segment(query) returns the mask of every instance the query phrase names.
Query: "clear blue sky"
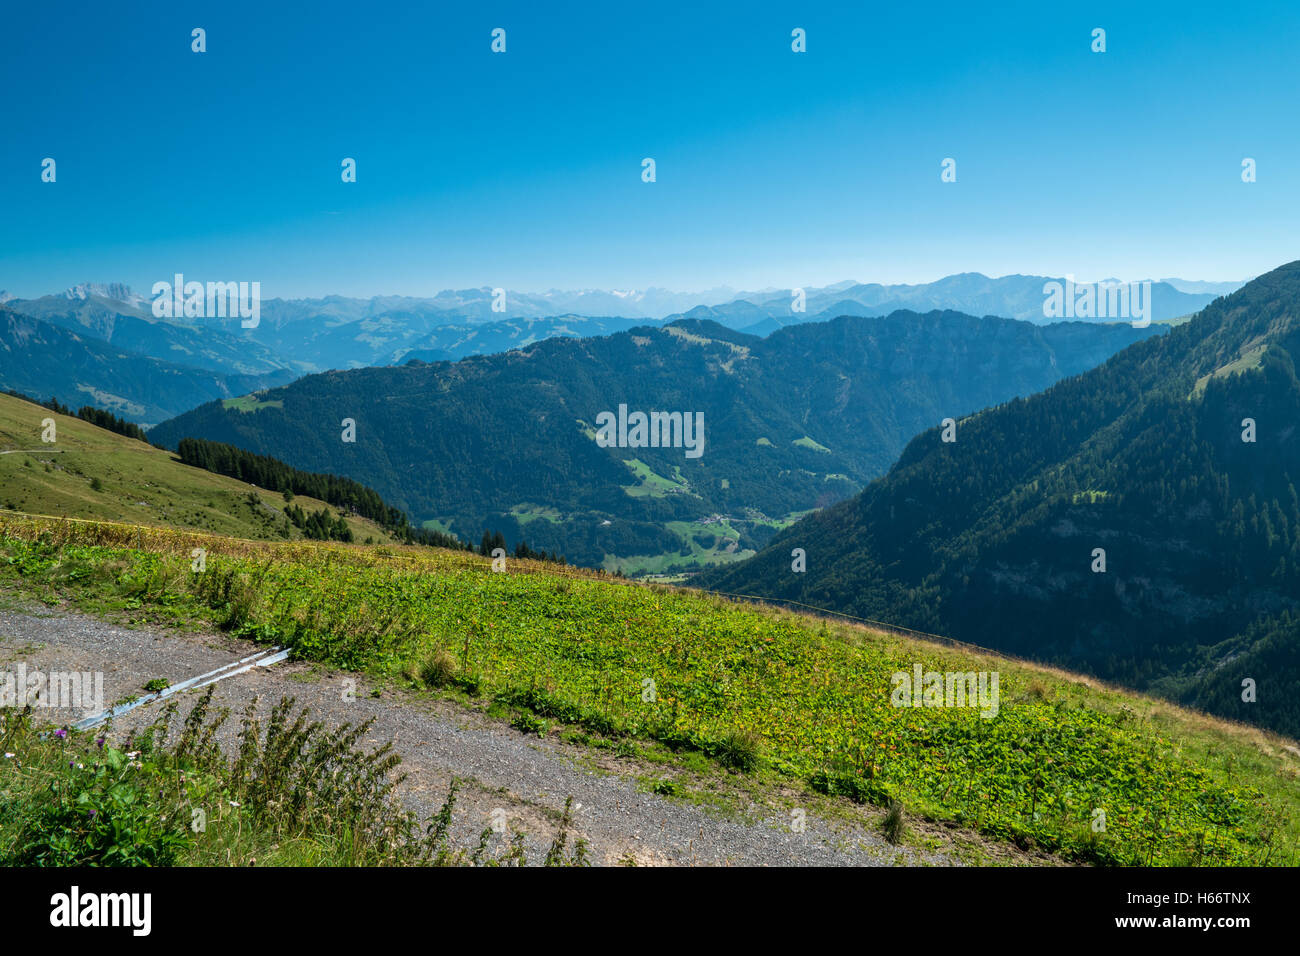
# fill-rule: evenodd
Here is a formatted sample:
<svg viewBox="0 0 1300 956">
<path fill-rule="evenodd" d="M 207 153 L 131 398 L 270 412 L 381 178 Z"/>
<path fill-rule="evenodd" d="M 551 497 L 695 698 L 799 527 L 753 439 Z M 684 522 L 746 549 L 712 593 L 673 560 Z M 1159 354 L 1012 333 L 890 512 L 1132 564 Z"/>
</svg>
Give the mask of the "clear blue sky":
<svg viewBox="0 0 1300 956">
<path fill-rule="evenodd" d="M 414 294 L 483 285 L 521 289 L 820 285 L 837 280 L 922 281 L 959 271 L 1217 279 L 1247 278 L 1300 255 L 1300 7 L 1292 3 L 776 4 L 519 4 L 223 3 L 7 4 L 0 109 L 0 287 L 28 297 L 82 281 L 127 281 L 141 289 L 180 270 L 195 279 L 261 280 L 264 296 Z M 507 54 L 489 52 L 491 28 L 507 29 Z M 339 181 L 343 156 L 358 160 L 358 183 Z M 1258 160 L 1258 183 L 1241 183 L 1242 157 Z M 190 52 L 190 30 L 206 28 L 208 53 Z M 792 28 L 807 29 L 808 53 L 790 52 Z M 40 182 L 41 159 L 56 158 L 58 183 Z M 1092 28 L 1107 29 L 1107 53 L 1090 52 Z M 957 183 L 939 182 L 944 157 L 957 159 Z M 656 158 L 658 182 L 640 181 L 644 156 Z"/>
</svg>

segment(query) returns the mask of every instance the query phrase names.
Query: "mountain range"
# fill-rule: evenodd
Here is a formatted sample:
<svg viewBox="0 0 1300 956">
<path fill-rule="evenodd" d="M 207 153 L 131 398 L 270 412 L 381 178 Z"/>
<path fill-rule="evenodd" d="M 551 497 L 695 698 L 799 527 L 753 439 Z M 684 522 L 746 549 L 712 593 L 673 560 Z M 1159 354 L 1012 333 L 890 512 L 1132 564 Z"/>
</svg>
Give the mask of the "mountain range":
<svg viewBox="0 0 1300 956">
<path fill-rule="evenodd" d="M 75 407 L 85 405 L 103 409 L 137 423 L 154 423 L 183 412 L 199 402 L 232 397 L 292 380 L 295 376 L 287 370 L 273 368 L 258 372 L 241 372 L 233 369 L 249 364 L 232 360 L 211 362 L 215 368 L 163 360 L 129 350 L 77 327 L 75 323 L 58 324 L 18 314 L 0 305 L 0 388 L 48 399 L 54 397 Z M 168 331 L 179 338 L 185 336 L 182 328 Z"/>
<path fill-rule="evenodd" d="M 1015 318 L 1046 325 L 1044 285 L 1064 279 L 1019 275 L 996 278 L 966 272 L 923 284 L 867 284 L 849 281 L 804 290 L 801 304 L 788 288 L 743 292 L 720 288 L 699 292 L 589 290 L 531 293 L 484 288 L 443 291 L 428 297 L 390 296 L 262 300 L 258 327 L 246 330 L 228 318 L 159 319 L 152 315 L 151 300 L 122 283 L 80 284 L 61 293 L 25 300 L 0 293 L 0 303 L 10 310 L 95 336 L 121 349 L 164 361 L 190 365 L 219 373 L 266 375 L 396 364 L 415 358 L 426 362 L 515 349 L 552 336 L 587 337 L 686 318 L 711 320 L 731 329 L 762 336 L 788 325 L 832 319 L 841 315 L 884 316 L 896 311 L 952 311 Z M 1151 320 L 1162 321 L 1188 315 L 1241 283 L 1207 283 L 1171 279 L 1151 282 Z"/>
<path fill-rule="evenodd" d="M 991 278 L 978 273 L 963 273 L 919 285 L 895 285 L 840 283 L 825 288 L 804 290 L 803 311 L 792 312 L 793 290 L 779 290 L 745 294 L 723 304 L 698 306 L 678 316 L 667 317 L 669 321 L 679 317 L 707 319 L 754 334 L 765 334 L 783 326 L 806 321 L 821 321 L 841 315 L 880 316 L 904 309 L 921 312 L 936 310 L 958 310 L 972 314 L 1015 318 L 1044 325 L 1052 321 L 1044 313 L 1045 285 L 1052 282 L 1064 283 L 1066 279 L 1020 275 Z M 1183 291 L 1168 280 L 1151 281 L 1151 320 L 1164 321 L 1195 312 L 1224 292 L 1240 286 L 1234 283 L 1204 284 L 1208 287 L 1197 291 Z"/>
<path fill-rule="evenodd" d="M 899 312 L 884 318 L 847 317 L 781 329 L 764 338 L 689 319 L 587 339 L 553 338 L 502 354 L 316 374 L 242 399 L 211 402 L 151 429 L 151 440 L 174 448 L 183 437 L 204 438 L 271 455 L 306 471 L 338 473 L 361 482 L 429 526 L 467 535 L 488 528 L 584 564 L 633 571 L 666 571 L 744 556 L 800 513 L 846 498 L 889 467 L 912 434 L 944 419 L 1035 392 L 1095 365 L 1132 343 L 1164 332 L 1165 325 L 1135 330 L 1130 324 L 1058 323 L 1047 326 L 950 312 Z M 697 458 L 684 447 L 630 447 L 602 447 L 598 440 L 602 414 L 618 414 L 621 405 L 630 413 L 660 411 L 702 416 L 705 445 Z"/>
</svg>

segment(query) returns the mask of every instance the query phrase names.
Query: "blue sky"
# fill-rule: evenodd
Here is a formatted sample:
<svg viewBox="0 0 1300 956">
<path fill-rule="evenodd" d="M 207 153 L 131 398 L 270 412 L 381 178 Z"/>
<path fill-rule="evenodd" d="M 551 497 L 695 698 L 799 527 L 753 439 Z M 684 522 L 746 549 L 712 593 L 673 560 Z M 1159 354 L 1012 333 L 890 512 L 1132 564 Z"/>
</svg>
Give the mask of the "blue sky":
<svg viewBox="0 0 1300 956">
<path fill-rule="evenodd" d="M 0 112 L 6 143 L 0 157 L 0 288 L 28 297 L 84 281 L 126 281 L 142 290 L 178 271 L 197 279 L 261 280 L 263 296 L 429 294 L 443 288 L 675 288 L 813 286 L 840 280 L 925 281 L 958 271 L 1239 280 L 1300 257 L 1300 127 L 1297 117 L 1300 10 L 1293 4 L 918 4 L 465 4 L 317 4 L 225 3 L 8 5 Z M 190 52 L 191 28 L 206 28 L 208 53 Z M 490 53 L 492 28 L 507 29 L 507 53 Z M 342 158 L 358 160 L 358 182 L 340 182 Z M 1090 52 L 1092 28 L 1107 29 L 1107 53 Z M 57 183 L 40 182 L 41 160 L 57 159 Z M 807 53 L 790 52 L 792 28 L 807 30 Z M 957 159 L 957 183 L 939 181 L 944 157 Z M 1257 160 L 1258 182 L 1241 183 L 1242 158 Z M 656 159 L 657 183 L 641 182 L 641 159 Z"/>
</svg>

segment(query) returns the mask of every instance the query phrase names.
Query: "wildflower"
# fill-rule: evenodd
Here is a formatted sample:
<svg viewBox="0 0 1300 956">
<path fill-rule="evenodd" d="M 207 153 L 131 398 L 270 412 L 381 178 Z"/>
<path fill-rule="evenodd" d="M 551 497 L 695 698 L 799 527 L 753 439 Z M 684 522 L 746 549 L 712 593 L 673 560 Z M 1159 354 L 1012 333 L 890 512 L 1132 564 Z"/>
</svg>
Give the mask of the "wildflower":
<svg viewBox="0 0 1300 956">
<path fill-rule="evenodd" d="M 7 752 L 3 754 L 5 759 L 12 759 L 17 755 L 14 753 Z"/>
<path fill-rule="evenodd" d="M 60 728 L 53 733 L 56 737 L 61 739 L 66 738 L 67 734 L 67 729 Z"/>
<path fill-rule="evenodd" d="M 96 740 L 96 746 L 101 749 L 105 746 L 106 739 L 105 737 L 101 737 Z"/>
<path fill-rule="evenodd" d="M 88 810 L 87 815 L 88 819 L 93 819 L 97 814 L 97 810 L 93 809 Z"/>
</svg>

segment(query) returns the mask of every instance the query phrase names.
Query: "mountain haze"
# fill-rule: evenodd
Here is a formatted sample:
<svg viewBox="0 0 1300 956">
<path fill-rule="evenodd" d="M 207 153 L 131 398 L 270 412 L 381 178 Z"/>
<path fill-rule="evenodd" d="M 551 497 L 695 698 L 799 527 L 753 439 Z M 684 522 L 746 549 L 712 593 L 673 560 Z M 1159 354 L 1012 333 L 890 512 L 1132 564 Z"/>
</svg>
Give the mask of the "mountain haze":
<svg viewBox="0 0 1300 956">
<path fill-rule="evenodd" d="M 99 285 L 82 284 L 63 293 L 32 300 L 11 300 L 4 304 L 6 309 L 103 341 L 117 348 L 169 363 L 186 365 L 225 374 L 282 375 L 294 367 L 293 363 L 247 335 L 235 318 L 218 320 L 222 325 L 206 327 L 191 322 L 160 319 L 153 316 L 150 302 L 121 284 Z"/>
<path fill-rule="evenodd" d="M 294 376 L 283 369 L 255 373 L 224 372 L 158 359 L 118 346 L 78 328 L 70 328 L 15 313 L 0 306 L 0 390 L 13 390 L 42 399 L 56 398 L 74 406 L 89 405 L 104 409 L 136 423 L 152 425 L 203 402 L 237 396 L 253 390 L 286 382 Z"/>
<path fill-rule="evenodd" d="M 554 336 L 591 337 L 684 318 L 714 321 L 728 328 L 762 336 L 789 325 L 825 321 L 844 315 L 881 317 L 903 309 L 922 313 L 937 310 L 1017 318 L 1043 325 L 1044 284 L 1062 280 L 1041 276 L 1016 275 L 993 278 L 977 273 L 963 273 L 920 284 L 886 284 L 845 281 L 805 290 L 804 312 L 793 312 L 792 290 L 775 288 L 740 292 L 722 287 L 694 293 L 658 289 L 525 292 L 484 287 L 442 291 L 430 296 L 383 295 L 361 298 L 334 295 L 308 299 L 262 298 L 258 326 L 247 330 L 228 318 L 155 318 L 150 298 L 121 283 L 80 283 L 58 294 L 25 300 L 3 295 L 9 309 L 100 338 L 114 345 L 162 360 L 228 373 L 269 374 L 283 369 L 298 373 L 404 363 L 412 358 L 424 361 L 451 360 L 521 347 Z M 1241 283 L 1207 283 L 1170 279 L 1151 282 L 1152 320 L 1160 321 L 1190 314 Z"/>
<path fill-rule="evenodd" d="M 693 308 L 679 317 L 707 319 L 754 334 L 766 334 L 785 325 L 824 320 L 842 315 L 881 316 L 900 310 L 923 312 L 934 310 L 957 310 L 972 314 L 1011 317 L 1043 325 L 1058 321 L 1044 316 L 1045 283 L 1064 282 L 1064 278 L 1018 275 L 991 278 L 978 273 L 964 273 L 917 285 L 883 285 L 875 283 L 841 283 L 821 289 L 807 289 L 804 312 L 792 312 L 792 290 L 773 290 L 766 293 L 747 293 L 728 303 Z M 1161 321 L 1185 315 L 1204 307 L 1216 297 L 1209 291 L 1184 292 L 1165 280 L 1151 282 L 1151 320 Z M 1226 284 L 1235 289 L 1240 283 Z"/>
</svg>

